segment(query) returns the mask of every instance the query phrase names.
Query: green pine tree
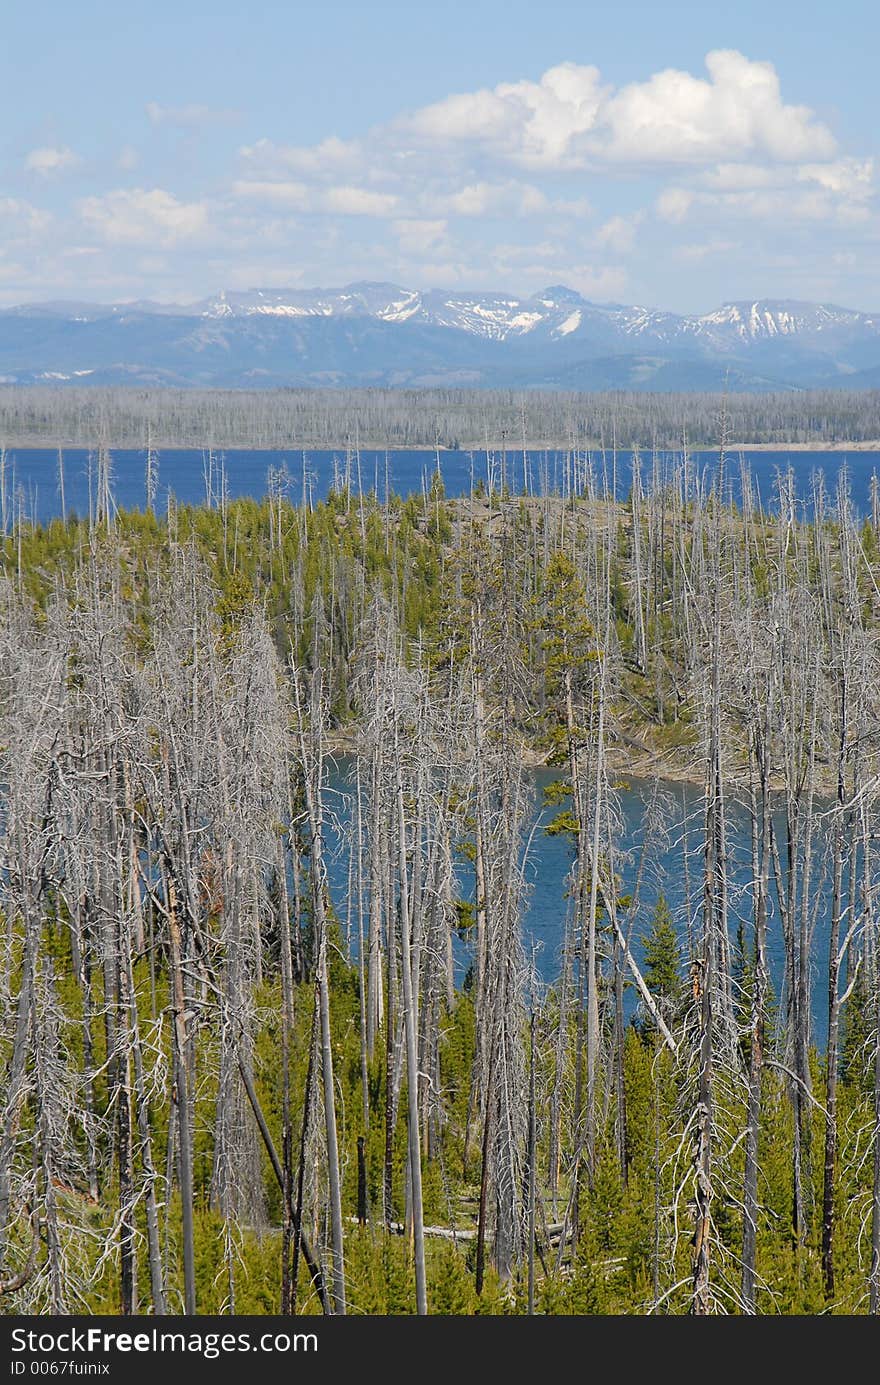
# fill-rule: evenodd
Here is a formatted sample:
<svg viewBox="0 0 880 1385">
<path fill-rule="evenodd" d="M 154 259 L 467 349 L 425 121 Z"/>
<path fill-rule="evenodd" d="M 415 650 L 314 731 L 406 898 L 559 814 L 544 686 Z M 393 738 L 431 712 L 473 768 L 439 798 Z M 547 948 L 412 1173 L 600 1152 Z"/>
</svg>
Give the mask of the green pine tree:
<svg viewBox="0 0 880 1385">
<path fill-rule="evenodd" d="M 873 1061 L 875 1023 L 872 1013 L 872 998 L 866 967 L 862 964 L 855 979 L 852 992 L 843 1008 L 842 1023 L 842 1046 L 840 1070 L 842 1082 L 856 1090 L 866 1092 L 870 1089 L 873 1079 Z"/>
<path fill-rule="evenodd" d="M 683 991 L 681 952 L 671 913 L 664 894 L 659 894 L 649 931 L 643 936 L 645 965 L 644 974 L 646 983 L 654 996 L 665 1019 L 673 1016 L 681 1000 Z"/>
</svg>

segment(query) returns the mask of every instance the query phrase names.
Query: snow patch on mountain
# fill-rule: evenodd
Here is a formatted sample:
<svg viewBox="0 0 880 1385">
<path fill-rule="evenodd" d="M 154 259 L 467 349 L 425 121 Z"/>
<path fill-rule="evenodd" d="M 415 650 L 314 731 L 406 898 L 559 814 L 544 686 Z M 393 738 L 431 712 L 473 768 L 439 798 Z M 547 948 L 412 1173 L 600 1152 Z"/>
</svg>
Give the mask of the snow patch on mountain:
<svg viewBox="0 0 880 1385">
<path fill-rule="evenodd" d="M 581 310 L 576 310 L 565 318 L 563 322 L 558 325 L 555 330 L 556 335 L 560 336 L 564 336 L 576 331 L 581 324 L 583 315 Z"/>
<path fill-rule="evenodd" d="M 383 320 L 391 322 L 405 322 L 420 312 L 421 304 L 421 296 L 417 291 L 407 293 L 402 297 L 394 300 L 384 309 L 380 311 L 379 315 Z"/>
</svg>

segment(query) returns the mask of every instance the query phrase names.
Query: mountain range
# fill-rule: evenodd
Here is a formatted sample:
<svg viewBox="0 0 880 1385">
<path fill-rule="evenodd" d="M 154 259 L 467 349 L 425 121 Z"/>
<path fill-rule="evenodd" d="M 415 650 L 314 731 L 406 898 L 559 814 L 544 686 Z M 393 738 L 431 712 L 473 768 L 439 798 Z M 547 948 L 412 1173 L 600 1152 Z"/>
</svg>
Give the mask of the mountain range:
<svg viewBox="0 0 880 1385">
<path fill-rule="evenodd" d="M 780 299 L 732 302 L 704 315 L 690 316 L 632 306 L 594 303 L 562 284 L 528 297 L 486 292 L 418 291 L 387 283 L 359 282 L 337 289 L 269 289 L 228 292 L 186 306 L 136 302 L 119 305 L 61 302 L 27 304 L 0 311 L 0 383 L 112 384 L 220 387 L 477 387 L 585 390 L 751 390 L 880 387 L 880 315 L 831 305 Z"/>
</svg>

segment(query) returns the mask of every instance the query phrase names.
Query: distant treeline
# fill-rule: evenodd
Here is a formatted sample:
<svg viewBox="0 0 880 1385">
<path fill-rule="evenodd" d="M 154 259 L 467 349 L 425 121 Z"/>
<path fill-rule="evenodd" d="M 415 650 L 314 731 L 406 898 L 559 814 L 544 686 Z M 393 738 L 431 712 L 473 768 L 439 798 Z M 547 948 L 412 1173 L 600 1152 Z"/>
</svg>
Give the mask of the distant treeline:
<svg viewBox="0 0 880 1385">
<path fill-rule="evenodd" d="M 252 391 L 30 386 L 4 386 L 0 388 L 0 445 L 145 447 L 243 447 L 274 449 L 352 447 L 404 448 L 441 446 L 464 448 L 621 446 L 673 448 L 716 446 L 723 435 L 729 443 L 822 443 L 867 441 L 880 438 L 880 391 L 825 390 L 752 394 L 657 394 L 621 391 L 593 393 L 436 389 L 351 389 Z"/>
</svg>

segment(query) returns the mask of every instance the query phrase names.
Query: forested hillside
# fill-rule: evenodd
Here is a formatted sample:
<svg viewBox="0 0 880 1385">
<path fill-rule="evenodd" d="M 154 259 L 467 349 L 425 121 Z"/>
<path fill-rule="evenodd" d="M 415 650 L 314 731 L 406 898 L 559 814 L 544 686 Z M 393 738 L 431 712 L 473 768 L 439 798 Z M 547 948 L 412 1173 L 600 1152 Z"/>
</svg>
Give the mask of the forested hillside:
<svg viewBox="0 0 880 1385">
<path fill-rule="evenodd" d="M 278 499 L 122 514 L 100 490 L 95 519 L 5 533 L 0 551 L 0 1311 L 20 1313 L 877 1313 L 880 1308 L 880 998 L 876 841 L 880 823 L 880 551 L 874 525 L 855 521 L 846 492 L 814 493 L 809 524 L 784 476 L 772 515 L 753 505 L 746 475 L 739 508 L 699 489 L 686 465 L 664 486 L 635 475 L 625 504 L 584 486 L 567 500 L 480 494 L 450 502 L 441 489 L 386 505 L 342 492 L 307 510 Z M 658 834 L 664 776 L 689 776 L 704 790 L 694 849 L 693 915 L 644 905 L 641 885 L 623 892 L 618 792 L 629 767 L 656 777 Z M 554 985 L 542 984 L 522 933 L 530 831 L 527 764 L 556 765 L 549 829 L 570 844 L 565 940 Z M 341 899 L 328 888 L 332 756 L 349 751 L 348 882 Z M 749 814 L 752 861 L 743 926 L 733 925 L 727 823 L 734 802 Z M 817 973 L 828 995 L 828 1030 L 815 1033 L 809 996 Z M 828 947 L 815 944 L 819 885 L 832 899 Z M 781 987 L 771 985 L 767 950 L 776 939 L 785 957 Z"/>
</svg>

